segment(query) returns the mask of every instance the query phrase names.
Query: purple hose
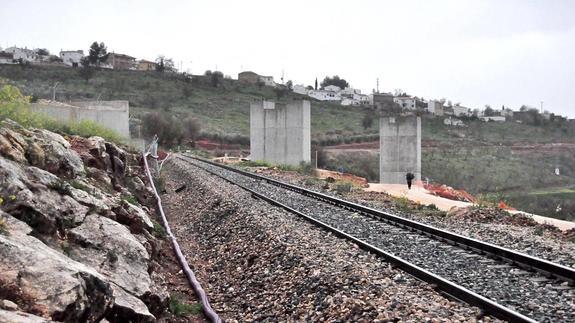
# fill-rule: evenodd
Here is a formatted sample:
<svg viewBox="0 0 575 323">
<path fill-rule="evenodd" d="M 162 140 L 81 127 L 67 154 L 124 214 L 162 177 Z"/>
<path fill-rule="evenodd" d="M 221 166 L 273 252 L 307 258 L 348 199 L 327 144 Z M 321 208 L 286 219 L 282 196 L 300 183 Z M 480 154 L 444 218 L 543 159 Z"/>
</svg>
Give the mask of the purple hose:
<svg viewBox="0 0 575 323">
<path fill-rule="evenodd" d="M 146 152 L 143 156 L 145 166 L 145 170 L 157 201 L 157 205 L 162 218 L 163 225 L 171 241 L 177 257 L 183 271 L 186 275 L 190 284 L 198 297 L 200 298 L 205 315 L 214 323 L 222 323 L 221 319 L 213 309 L 210 304 L 207 296 L 187 262 L 182 252 L 176 239 L 173 235 L 170 228 L 166 217 L 163 210 L 160 196 L 158 194 L 149 169 L 147 159 L 148 154 Z"/>
</svg>

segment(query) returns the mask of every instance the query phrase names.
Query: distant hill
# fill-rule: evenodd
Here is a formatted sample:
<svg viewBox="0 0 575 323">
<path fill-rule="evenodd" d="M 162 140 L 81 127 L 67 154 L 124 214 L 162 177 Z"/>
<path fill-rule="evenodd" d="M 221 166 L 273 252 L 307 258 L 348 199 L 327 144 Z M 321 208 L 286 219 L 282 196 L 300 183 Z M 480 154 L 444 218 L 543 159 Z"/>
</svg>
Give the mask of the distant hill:
<svg viewBox="0 0 575 323">
<path fill-rule="evenodd" d="M 570 188 L 575 187 L 575 149 L 573 145 L 558 146 L 553 143 L 575 144 L 575 124 L 571 122 L 549 122 L 536 126 L 509 122 L 501 123 L 464 120 L 466 127 L 445 126 L 442 118 L 427 118 L 423 119 L 423 176 L 437 182 L 468 190 L 474 194 L 483 193 L 493 199 L 507 198 L 513 201 L 515 205 L 543 214 L 565 218 L 575 218 L 575 194 Z M 242 84 L 230 79 L 223 79 L 216 88 L 208 76 L 195 76 L 191 79 L 175 74 L 152 72 L 99 70 L 86 82 L 77 69 L 39 66 L 27 67 L 0 65 L 0 76 L 16 84 L 25 94 L 48 99 L 52 97 L 52 87 L 57 83 L 57 99 L 61 101 L 83 99 L 130 100 L 131 117 L 136 120 L 148 111 L 163 111 L 182 118 L 190 113 L 199 119 L 204 133 L 241 137 L 247 139 L 249 135 L 249 105 L 251 101 L 263 98 L 277 100 L 277 94 L 271 87 Z M 366 129 L 362 128 L 362 120 L 370 111 L 366 107 L 345 107 L 338 104 L 310 100 L 312 104 L 312 140 L 327 145 L 378 141 L 378 120 Z M 329 161 L 328 166 L 335 169 L 343 165 L 347 171 L 378 181 L 377 149 L 361 153 L 339 154 L 337 160 Z M 285 101 L 304 97 L 290 92 L 279 99 Z M 548 206 L 561 203 L 561 210 Z M 555 168 L 560 168 L 560 175 L 554 175 Z"/>
<path fill-rule="evenodd" d="M 212 86 L 210 78 L 206 76 L 195 76 L 190 79 L 178 74 L 168 73 L 133 71 L 101 70 L 95 72 L 94 76 L 87 81 L 81 77 L 78 69 L 59 67 L 0 65 L 0 77 L 10 80 L 27 95 L 33 95 L 40 98 L 51 99 L 53 86 L 57 83 L 56 99 L 62 101 L 82 99 L 130 100 L 132 118 L 140 118 L 144 113 L 157 110 L 181 116 L 191 113 L 201 121 L 203 132 L 245 136 L 249 136 L 249 105 L 251 101 L 263 98 L 277 100 L 277 95 L 272 87 L 242 84 L 234 80 L 224 78 L 217 87 Z M 337 104 L 320 102 L 312 100 L 312 130 L 314 138 L 318 140 L 339 136 L 359 136 L 377 133 L 377 124 L 365 131 L 361 125 L 361 120 L 368 110 L 360 107 L 344 107 Z M 299 95 L 288 91 L 280 100 L 289 100 L 303 98 Z"/>
</svg>

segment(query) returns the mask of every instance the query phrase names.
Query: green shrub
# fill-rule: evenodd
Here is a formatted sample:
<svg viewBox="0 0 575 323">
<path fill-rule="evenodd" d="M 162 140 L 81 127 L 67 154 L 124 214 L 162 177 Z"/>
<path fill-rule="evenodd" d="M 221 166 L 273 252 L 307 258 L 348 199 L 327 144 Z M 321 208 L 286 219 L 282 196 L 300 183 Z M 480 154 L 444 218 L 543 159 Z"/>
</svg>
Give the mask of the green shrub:
<svg viewBox="0 0 575 323">
<path fill-rule="evenodd" d="M 2 218 L 0 218 L 0 234 L 7 235 L 9 235 L 9 230 L 8 232 L 6 221 Z"/>
<path fill-rule="evenodd" d="M 167 234 L 163 226 L 155 221 L 153 219 L 153 226 L 152 233 L 156 238 L 164 240 L 167 236 Z"/>
<path fill-rule="evenodd" d="M 407 211 L 411 210 L 410 205 L 411 205 L 411 201 L 406 197 L 404 196 L 395 199 L 395 202 L 399 209 L 403 211 Z"/>
<path fill-rule="evenodd" d="M 187 304 L 180 301 L 177 296 L 170 297 L 169 309 L 171 313 L 177 316 L 197 315 L 202 312 L 202 308 L 201 304 L 197 303 L 191 304 Z"/>
<path fill-rule="evenodd" d="M 344 182 L 340 182 L 335 185 L 335 191 L 340 194 L 348 193 L 352 191 L 353 185 L 351 182 L 343 181 Z"/>
<path fill-rule="evenodd" d="M 238 164 L 238 166 L 243 167 L 273 167 L 271 166 L 273 165 L 268 162 L 260 160 L 255 160 L 253 161 L 242 161 L 242 162 Z"/>
</svg>

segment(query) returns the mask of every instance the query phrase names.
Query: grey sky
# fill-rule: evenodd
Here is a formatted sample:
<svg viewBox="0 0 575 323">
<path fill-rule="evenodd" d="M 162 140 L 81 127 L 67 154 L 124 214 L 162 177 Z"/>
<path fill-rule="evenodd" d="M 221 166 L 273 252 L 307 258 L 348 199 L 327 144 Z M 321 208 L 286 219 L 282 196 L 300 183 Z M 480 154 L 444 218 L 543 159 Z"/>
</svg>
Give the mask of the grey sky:
<svg viewBox="0 0 575 323">
<path fill-rule="evenodd" d="M 235 78 L 241 68 L 272 76 L 278 81 L 284 69 L 286 79 L 307 85 L 327 75 L 338 74 L 366 93 L 376 87 L 376 78 L 380 78 L 380 90 L 389 91 L 399 88 L 411 94 L 431 98 L 446 98 L 472 108 L 482 108 L 486 103 L 498 108 L 503 105 L 518 109 L 521 104 L 539 107 L 540 101 L 544 101 L 544 109 L 575 117 L 575 102 L 573 98 L 575 83 L 575 1 L 563 0 L 539 1 L 523 0 L 473 1 L 458 0 L 420 1 L 222 1 L 146 0 L 130 1 L 110 0 L 88 1 L 59 0 L 45 1 L 19 0 L 0 0 L 0 46 L 45 47 L 55 53 L 62 49 L 86 49 L 95 40 L 106 42 L 109 50 L 151 60 L 163 53 L 194 73 L 217 69 Z"/>
</svg>

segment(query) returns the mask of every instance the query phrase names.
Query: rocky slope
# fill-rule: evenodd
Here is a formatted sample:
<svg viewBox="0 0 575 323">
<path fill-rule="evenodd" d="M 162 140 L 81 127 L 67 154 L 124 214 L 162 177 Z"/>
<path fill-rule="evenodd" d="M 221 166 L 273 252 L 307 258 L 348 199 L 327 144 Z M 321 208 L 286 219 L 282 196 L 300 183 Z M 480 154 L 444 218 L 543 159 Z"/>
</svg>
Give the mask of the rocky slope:
<svg viewBox="0 0 575 323">
<path fill-rule="evenodd" d="M 154 321 L 168 306 L 169 294 L 157 261 L 161 242 L 154 234 L 156 230 L 148 207 L 153 198 L 144 184 L 138 156 L 127 152 L 118 146 L 97 137 L 86 138 L 76 137 L 66 138 L 43 129 L 26 129 L 6 119 L 0 125 L 0 260 L 0 321 L 42 322 L 47 320 L 71 322 L 90 322 L 105 319 L 111 322 L 137 321 L 142 322 Z"/>
</svg>

